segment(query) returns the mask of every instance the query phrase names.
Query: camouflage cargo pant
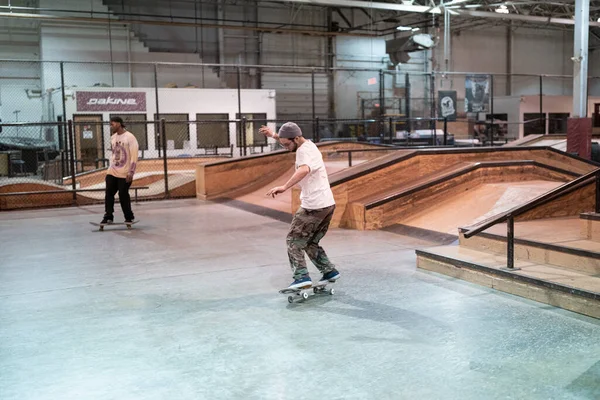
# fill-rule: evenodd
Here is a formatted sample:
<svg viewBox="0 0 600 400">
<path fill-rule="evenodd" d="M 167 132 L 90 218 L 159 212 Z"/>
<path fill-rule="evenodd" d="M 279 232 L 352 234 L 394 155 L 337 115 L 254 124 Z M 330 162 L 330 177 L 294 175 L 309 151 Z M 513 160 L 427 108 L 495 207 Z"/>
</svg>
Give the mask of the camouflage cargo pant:
<svg viewBox="0 0 600 400">
<path fill-rule="evenodd" d="M 331 272 L 335 267 L 328 258 L 324 250 L 319 244 L 320 240 L 324 237 L 329 227 L 335 208 L 335 204 L 333 206 L 321 209 L 313 210 L 309 210 L 301 208 L 297 211 L 293 218 L 289 232 L 287 236 L 287 246 L 289 259 L 293 274 L 295 280 L 308 274 L 304 253 L 306 253 L 315 266 L 323 273 Z"/>
</svg>

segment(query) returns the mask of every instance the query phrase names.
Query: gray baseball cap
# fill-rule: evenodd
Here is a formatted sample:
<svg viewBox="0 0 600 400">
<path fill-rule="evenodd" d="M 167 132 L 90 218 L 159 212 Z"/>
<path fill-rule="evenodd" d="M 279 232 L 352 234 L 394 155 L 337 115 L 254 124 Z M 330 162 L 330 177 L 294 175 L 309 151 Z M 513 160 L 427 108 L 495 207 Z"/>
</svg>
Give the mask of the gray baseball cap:
<svg viewBox="0 0 600 400">
<path fill-rule="evenodd" d="M 298 136 L 302 136 L 302 132 L 299 126 L 295 123 L 291 122 L 288 122 L 281 126 L 278 133 L 279 138 L 293 139 L 294 138 Z"/>
</svg>

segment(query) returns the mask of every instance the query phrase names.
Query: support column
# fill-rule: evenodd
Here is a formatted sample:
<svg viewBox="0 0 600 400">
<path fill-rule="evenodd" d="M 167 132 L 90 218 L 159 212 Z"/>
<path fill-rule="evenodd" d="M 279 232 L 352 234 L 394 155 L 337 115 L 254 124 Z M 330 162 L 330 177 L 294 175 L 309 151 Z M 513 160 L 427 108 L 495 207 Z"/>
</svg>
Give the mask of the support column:
<svg viewBox="0 0 600 400">
<path fill-rule="evenodd" d="M 573 110 L 573 117 L 568 119 L 567 130 L 567 152 L 576 153 L 581 157 L 591 159 L 591 149 L 592 119 L 587 117 L 588 42 L 589 34 L 589 0 L 576 0 L 575 9 L 574 50 Z"/>
</svg>

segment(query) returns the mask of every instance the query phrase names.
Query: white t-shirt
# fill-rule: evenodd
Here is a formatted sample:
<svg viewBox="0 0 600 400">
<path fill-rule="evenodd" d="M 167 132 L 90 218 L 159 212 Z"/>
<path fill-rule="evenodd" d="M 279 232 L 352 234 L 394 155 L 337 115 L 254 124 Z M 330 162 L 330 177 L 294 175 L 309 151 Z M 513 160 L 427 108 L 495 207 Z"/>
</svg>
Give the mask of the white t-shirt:
<svg viewBox="0 0 600 400">
<path fill-rule="evenodd" d="M 110 160 L 110 164 L 107 173 L 118 178 L 126 178 L 128 174 L 133 175 L 136 169 L 138 158 L 138 150 L 139 148 L 137 140 L 133 134 L 127 131 L 122 134 L 113 134 L 111 138 L 111 146 L 112 154 Z"/>
<path fill-rule="evenodd" d="M 303 165 L 307 165 L 310 170 L 309 174 L 298 183 L 301 188 L 301 207 L 309 210 L 322 209 L 334 205 L 335 201 L 331 190 L 325 165 L 321 153 L 313 142 L 307 141 L 299 147 L 296 153 L 296 169 Z"/>
</svg>

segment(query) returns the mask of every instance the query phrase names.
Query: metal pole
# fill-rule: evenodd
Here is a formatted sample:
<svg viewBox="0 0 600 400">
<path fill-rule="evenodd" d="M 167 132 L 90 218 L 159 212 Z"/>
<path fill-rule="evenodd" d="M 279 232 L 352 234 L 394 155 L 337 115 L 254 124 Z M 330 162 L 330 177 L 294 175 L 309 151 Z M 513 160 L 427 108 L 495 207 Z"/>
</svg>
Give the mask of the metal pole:
<svg viewBox="0 0 600 400">
<path fill-rule="evenodd" d="M 434 74 L 431 74 L 430 93 L 430 98 L 431 96 L 430 103 L 431 107 L 430 116 L 432 120 L 430 124 L 431 129 L 433 129 L 435 135 L 435 130 L 437 130 L 436 120 L 433 119 L 436 117 L 437 104 L 436 106 L 435 101 L 435 78 Z"/>
<path fill-rule="evenodd" d="M 72 120 L 69 120 L 67 126 L 68 136 L 70 151 L 69 150 L 70 156 L 70 161 L 71 175 L 72 183 L 73 197 L 73 201 L 76 202 L 77 196 L 76 191 L 75 193 L 76 187 L 76 171 L 74 145 L 73 122 Z"/>
<path fill-rule="evenodd" d="M 383 70 L 380 70 L 380 116 L 383 116 L 385 113 L 385 76 Z"/>
<path fill-rule="evenodd" d="M 392 144 L 393 142 L 393 121 L 392 117 L 389 117 L 389 126 L 390 138 L 390 142 L 388 143 Z"/>
<path fill-rule="evenodd" d="M 348 166 L 351 167 L 352 165 L 352 151 L 348 151 Z"/>
<path fill-rule="evenodd" d="M 405 107 L 406 127 L 406 131 L 410 133 L 411 132 L 410 115 L 410 78 L 408 73 L 406 73 L 405 76 Z"/>
<path fill-rule="evenodd" d="M 514 218 L 511 214 L 507 221 L 507 268 L 510 270 L 514 270 Z"/>
<path fill-rule="evenodd" d="M 491 145 L 493 148 L 494 144 L 494 75 L 490 75 L 490 104 L 491 118 L 490 133 Z"/>
<path fill-rule="evenodd" d="M 543 124 L 543 130 L 542 134 L 546 134 L 547 130 L 546 129 L 546 121 L 545 116 L 543 112 L 543 78 L 540 74 L 539 81 L 540 92 L 539 101 L 539 108 L 540 118 Z"/>
<path fill-rule="evenodd" d="M 447 117 L 445 117 L 444 120 L 444 136 L 443 143 L 445 147 L 447 144 Z"/>
<path fill-rule="evenodd" d="M 167 154 L 166 135 L 166 122 L 164 118 L 160 118 L 160 129 L 159 127 L 160 135 L 161 139 L 162 137 L 163 157 L 164 176 L 165 188 L 165 198 L 169 198 L 168 170 Z"/>
<path fill-rule="evenodd" d="M 241 120 L 242 116 L 241 97 L 241 70 L 240 66 L 237 66 L 237 81 L 238 103 L 238 120 L 242 121 Z M 244 133 L 245 124 L 242 125 L 240 121 L 239 128 L 240 126 L 240 142 L 243 147 L 243 149 L 240 154 L 246 155 L 246 149 L 244 145 L 245 141 L 245 131 Z"/>
<path fill-rule="evenodd" d="M 111 71 L 112 87 L 116 86 L 115 85 L 114 78 L 114 67 L 113 58 L 112 39 L 112 35 L 111 30 L 112 32 L 111 25 L 111 19 L 109 15 L 108 19 L 108 23 L 109 43 L 109 47 L 111 63 Z"/>
<path fill-rule="evenodd" d="M 313 130 L 313 139 L 317 139 L 316 128 L 315 123 L 314 123 L 316 115 L 315 94 L 315 72 L 313 69 L 311 72 L 311 84 L 312 104 L 312 110 Z"/>
<path fill-rule="evenodd" d="M 316 137 L 318 143 L 320 141 L 319 118 L 319 117 L 316 117 L 315 119 L 316 133 Z"/>
<path fill-rule="evenodd" d="M 451 25 L 449 10 L 444 8 L 444 48 L 445 70 L 446 72 L 449 71 L 450 65 L 451 50 L 451 46 L 450 39 L 451 41 L 450 30 L 450 23 Z"/>
<path fill-rule="evenodd" d="M 241 129 L 242 133 L 242 137 L 243 153 L 245 157 L 247 154 L 247 140 L 246 136 L 247 132 L 246 131 L 247 119 L 244 115 L 244 117 L 242 117 L 242 123 L 241 121 L 242 126 Z"/>
<path fill-rule="evenodd" d="M 158 65 L 154 63 L 154 70 L 155 92 L 156 120 L 160 119 L 159 104 L 158 80 Z M 155 142 L 158 152 L 158 157 L 161 157 L 161 147 L 162 138 L 160 135 L 160 126 L 155 125 Z"/>
<path fill-rule="evenodd" d="M 61 177 L 64 177 L 66 168 L 65 169 L 64 151 L 68 149 L 67 131 L 66 126 L 62 125 L 61 129 L 59 129 L 60 134 L 59 137 L 59 145 L 61 152 Z M 66 120 L 67 122 L 66 109 L 66 97 L 65 90 L 64 67 L 64 63 L 60 61 L 61 86 L 62 108 L 62 119 L 63 125 Z"/>
<path fill-rule="evenodd" d="M 574 51 L 573 94 L 573 118 L 583 118 L 587 117 L 587 88 L 588 66 L 588 51 L 589 29 L 589 14 L 590 0 L 576 0 L 575 5 Z"/>
<path fill-rule="evenodd" d="M 61 86 L 62 104 L 63 121 L 67 121 L 66 108 L 66 96 L 65 89 L 64 68 L 64 63 L 60 61 Z"/>
</svg>

